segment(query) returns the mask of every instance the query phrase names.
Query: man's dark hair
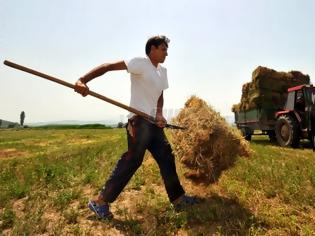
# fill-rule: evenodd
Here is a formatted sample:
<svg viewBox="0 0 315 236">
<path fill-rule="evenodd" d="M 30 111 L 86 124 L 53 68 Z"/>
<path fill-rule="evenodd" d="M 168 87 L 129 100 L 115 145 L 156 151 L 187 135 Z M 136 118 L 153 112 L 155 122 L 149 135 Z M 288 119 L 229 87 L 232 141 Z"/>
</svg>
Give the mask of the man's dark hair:
<svg viewBox="0 0 315 236">
<path fill-rule="evenodd" d="M 148 41 L 147 41 L 145 49 L 146 55 L 150 55 L 149 54 L 151 50 L 151 46 L 154 45 L 155 47 L 159 47 L 158 46 L 164 43 L 166 46 L 167 48 L 170 41 L 166 36 L 161 35 L 159 36 L 154 36 L 148 39 Z"/>
</svg>

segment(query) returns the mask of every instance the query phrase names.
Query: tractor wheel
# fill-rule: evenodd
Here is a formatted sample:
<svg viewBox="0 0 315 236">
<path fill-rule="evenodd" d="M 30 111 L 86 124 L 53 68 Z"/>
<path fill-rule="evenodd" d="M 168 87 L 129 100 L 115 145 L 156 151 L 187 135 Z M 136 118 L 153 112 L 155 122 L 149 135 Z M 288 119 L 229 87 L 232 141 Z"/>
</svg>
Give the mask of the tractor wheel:
<svg viewBox="0 0 315 236">
<path fill-rule="evenodd" d="M 277 142 L 282 146 L 285 147 L 289 146 L 294 147 L 298 147 L 299 145 L 300 138 L 299 137 L 299 127 L 295 119 L 290 116 L 286 115 L 283 115 L 278 118 L 276 122 L 276 126 L 275 130 Z"/>
</svg>

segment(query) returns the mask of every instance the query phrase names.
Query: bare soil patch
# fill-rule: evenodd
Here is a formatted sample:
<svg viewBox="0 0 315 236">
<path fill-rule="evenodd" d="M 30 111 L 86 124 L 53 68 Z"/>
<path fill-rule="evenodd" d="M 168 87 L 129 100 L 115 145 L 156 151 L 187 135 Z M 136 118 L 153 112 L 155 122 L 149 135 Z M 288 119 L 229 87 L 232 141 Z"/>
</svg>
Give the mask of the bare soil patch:
<svg viewBox="0 0 315 236">
<path fill-rule="evenodd" d="M 25 151 L 20 151 L 13 148 L 9 148 L 11 149 L 4 149 L 0 150 L 0 159 L 4 159 L 8 158 L 19 157 L 25 156 L 29 153 Z"/>
</svg>

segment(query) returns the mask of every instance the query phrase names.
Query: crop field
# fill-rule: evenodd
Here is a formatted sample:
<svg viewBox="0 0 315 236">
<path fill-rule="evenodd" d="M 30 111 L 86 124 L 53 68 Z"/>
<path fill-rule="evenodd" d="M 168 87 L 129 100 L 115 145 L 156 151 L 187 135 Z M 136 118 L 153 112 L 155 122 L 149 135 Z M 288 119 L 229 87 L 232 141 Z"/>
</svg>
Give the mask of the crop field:
<svg viewBox="0 0 315 236">
<path fill-rule="evenodd" d="M 306 141 L 299 149 L 283 148 L 271 143 L 265 136 L 253 137 L 251 144 L 253 155 L 248 158 L 239 158 L 233 167 L 223 172 L 217 183 L 206 186 L 192 184 L 183 176 L 184 168 L 177 159 L 177 168 L 182 184 L 189 195 L 196 195 L 205 199 L 202 203 L 179 213 L 175 212 L 168 200 L 158 168 L 152 157 L 147 152 L 143 163 L 116 201 L 112 204 L 111 209 L 114 214 L 114 220 L 99 221 L 87 208 L 88 199 L 95 197 L 113 169 L 120 156 L 127 148 L 124 129 L 28 129 L 0 130 L 0 235 L 315 235 L 315 155 Z"/>
</svg>

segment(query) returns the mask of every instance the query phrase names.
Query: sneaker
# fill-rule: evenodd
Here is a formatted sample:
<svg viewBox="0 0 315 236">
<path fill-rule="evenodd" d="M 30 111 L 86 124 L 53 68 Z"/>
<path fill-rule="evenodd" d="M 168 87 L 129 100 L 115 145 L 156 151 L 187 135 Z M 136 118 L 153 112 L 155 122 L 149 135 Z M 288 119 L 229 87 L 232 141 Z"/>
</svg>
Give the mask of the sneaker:
<svg viewBox="0 0 315 236">
<path fill-rule="evenodd" d="M 109 208 L 109 204 L 102 205 L 98 205 L 95 201 L 91 200 L 90 200 L 88 204 L 88 208 L 95 213 L 98 218 L 101 219 L 109 219 L 113 218 L 113 214 L 110 212 Z"/>
<path fill-rule="evenodd" d="M 181 211 L 188 207 L 193 205 L 198 204 L 201 202 L 201 198 L 199 198 L 195 196 L 190 196 L 184 195 L 180 197 L 176 203 L 173 203 L 173 204 L 175 211 Z"/>
</svg>

